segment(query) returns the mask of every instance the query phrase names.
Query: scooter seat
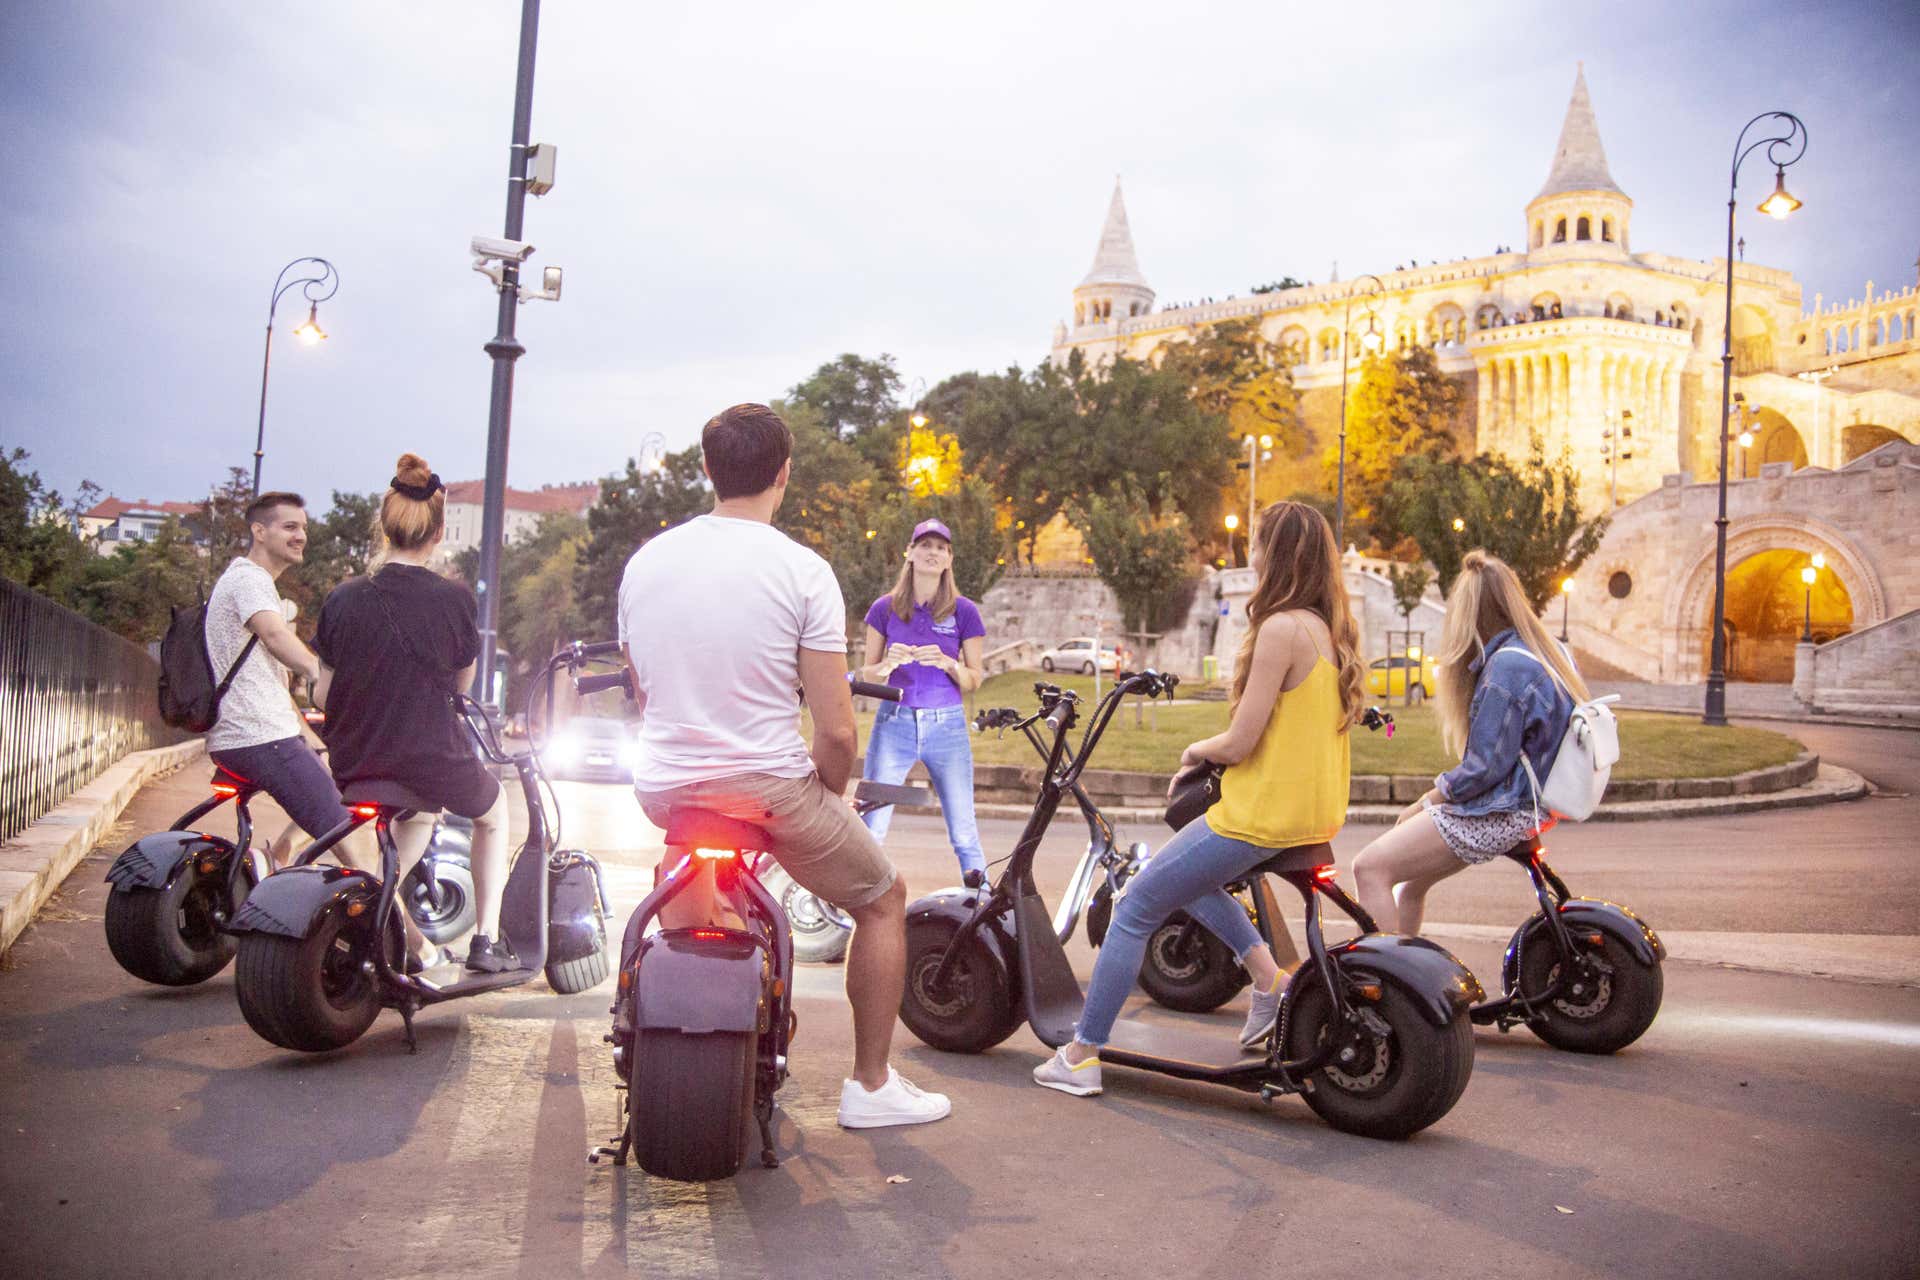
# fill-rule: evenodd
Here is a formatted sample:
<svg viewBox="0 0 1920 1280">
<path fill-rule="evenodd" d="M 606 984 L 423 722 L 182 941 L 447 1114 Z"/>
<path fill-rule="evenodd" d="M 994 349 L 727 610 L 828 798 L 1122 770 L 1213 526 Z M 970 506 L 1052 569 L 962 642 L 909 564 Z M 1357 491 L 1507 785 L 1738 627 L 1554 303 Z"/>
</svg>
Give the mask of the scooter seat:
<svg viewBox="0 0 1920 1280">
<path fill-rule="evenodd" d="M 688 807 L 677 807 L 670 810 L 665 839 L 667 847 L 698 848 L 723 848 L 735 851 L 772 852 L 773 839 L 765 830 L 750 823 L 707 810 Z"/>
<path fill-rule="evenodd" d="M 243 793 L 251 793 L 260 789 L 258 784 L 235 773 L 224 766 L 217 765 L 210 783 L 236 787 Z"/>
<path fill-rule="evenodd" d="M 407 811 L 437 813 L 442 807 L 439 803 L 422 797 L 400 782 L 382 779 L 356 781 L 349 785 L 342 797 L 343 803 L 349 806 L 372 804 L 392 812 Z"/>
<path fill-rule="evenodd" d="M 1334 857 L 1330 842 L 1320 842 L 1314 844 L 1298 846 L 1276 851 L 1253 870 L 1257 873 L 1282 873 L 1310 871 L 1317 867 L 1333 863 Z"/>
</svg>

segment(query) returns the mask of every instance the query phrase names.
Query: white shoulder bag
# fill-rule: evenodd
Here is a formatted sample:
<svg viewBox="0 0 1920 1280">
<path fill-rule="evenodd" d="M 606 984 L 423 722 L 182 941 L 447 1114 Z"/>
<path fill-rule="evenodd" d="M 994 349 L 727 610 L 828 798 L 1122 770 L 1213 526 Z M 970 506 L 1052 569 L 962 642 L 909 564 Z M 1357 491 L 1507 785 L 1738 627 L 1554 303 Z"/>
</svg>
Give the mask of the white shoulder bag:
<svg viewBox="0 0 1920 1280">
<path fill-rule="evenodd" d="M 1607 695 L 1575 704 L 1554 762 L 1544 783 L 1537 776 L 1523 748 L 1520 758 L 1533 791 L 1535 829 L 1539 829 L 1542 808 L 1555 818 L 1576 822 L 1588 819 L 1601 802 L 1612 768 L 1619 758 L 1617 719 L 1608 705 L 1618 700 L 1618 695 Z M 1566 687 L 1553 667 L 1521 644 L 1510 646 L 1542 665 L 1557 686 Z"/>
</svg>

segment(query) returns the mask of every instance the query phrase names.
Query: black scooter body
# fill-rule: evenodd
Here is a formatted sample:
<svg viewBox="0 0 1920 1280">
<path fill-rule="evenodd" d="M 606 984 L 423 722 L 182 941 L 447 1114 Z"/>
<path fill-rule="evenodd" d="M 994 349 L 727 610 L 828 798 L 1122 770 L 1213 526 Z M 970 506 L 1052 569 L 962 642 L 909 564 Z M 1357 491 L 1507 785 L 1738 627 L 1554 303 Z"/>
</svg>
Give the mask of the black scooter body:
<svg viewBox="0 0 1920 1280">
<path fill-rule="evenodd" d="M 117 891 L 126 892 L 138 889 L 164 889 L 170 885 L 190 861 L 201 865 L 214 864 L 202 874 L 228 875 L 233 869 L 235 842 L 210 833 L 175 829 L 141 837 L 128 846 L 111 865 L 105 878 Z"/>
</svg>

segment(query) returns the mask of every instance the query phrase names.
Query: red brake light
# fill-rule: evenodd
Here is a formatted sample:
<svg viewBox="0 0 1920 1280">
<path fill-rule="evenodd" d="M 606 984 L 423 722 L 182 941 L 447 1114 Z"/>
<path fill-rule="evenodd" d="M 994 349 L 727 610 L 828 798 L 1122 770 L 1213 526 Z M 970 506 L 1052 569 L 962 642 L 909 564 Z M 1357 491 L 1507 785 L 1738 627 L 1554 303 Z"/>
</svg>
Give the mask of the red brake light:
<svg viewBox="0 0 1920 1280">
<path fill-rule="evenodd" d="M 737 856 L 737 851 L 728 849 L 710 848 L 695 848 L 694 857 L 710 860 L 724 860 L 731 859 Z"/>
<path fill-rule="evenodd" d="M 1316 880 L 1325 883 L 1332 883 L 1338 880 L 1338 868 L 1331 863 L 1314 868 L 1313 875 Z"/>
<path fill-rule="evenodd" d="M 215 781 L 211 785 L 211 790 L 216 795 L 228 798 L 236 797 L 239 793 L 239 787 L 231 783 Z"/>
<path fill-rule="evenodd" d="M 692 936 L 699 939 L 712 940 L 719 940 L 728 937 L 727 931 L 719 929 L 701 928 L 696 928 L 691 931 Z"/>
<path fill-rule="evenodd" d="M 378 804 L 357 804 L 352 807 L 352 813 L 364 819 L 373 819 L 378 817 L 380 812 Z"/>
</svg>

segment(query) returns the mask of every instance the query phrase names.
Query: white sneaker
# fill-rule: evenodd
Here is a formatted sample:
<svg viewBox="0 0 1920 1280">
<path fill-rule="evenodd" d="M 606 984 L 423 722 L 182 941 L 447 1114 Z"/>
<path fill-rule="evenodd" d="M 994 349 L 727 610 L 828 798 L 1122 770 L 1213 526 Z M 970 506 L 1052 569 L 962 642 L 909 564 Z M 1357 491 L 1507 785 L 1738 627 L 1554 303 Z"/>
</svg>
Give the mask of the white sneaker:
<svg viewBox="0 0 1920 1280">
<path fill-rule="evenodd" d="M 1089 1057 L 1077 1064 L 1068 1063 L 1062 1048 L 1033 1071 L 1033 1079 L 1039 1085 L 1076 1096 L 1084 1097 L 1100 1095 L 1103 1091 L 1100 1060 L 1097 1055 Z"/>
<path fill-rule="evenodd" d="M 846 1128 L 858 1129 L 921 1124 L 940 1120 L 950 1114 L 952 1104 L 946 1095 L 923 1091 L 901 1076 L 889 1065 L 887 1082 L 879 1089 L 869 1091 L 856 1080 L 844 1079 L 837 1123 Z"/>
<path fill-rule="evenodd" d="M 1287 975 L 1282 974 L 1275 991 L 1264 992 L 1255 987 L 1252 994 L 1249 1012 L 1238 1041 L 1245 1048 L 1255 1048 L 1270 1036 L 1275 1026 L 1288 984 Z"/>
</svg>

